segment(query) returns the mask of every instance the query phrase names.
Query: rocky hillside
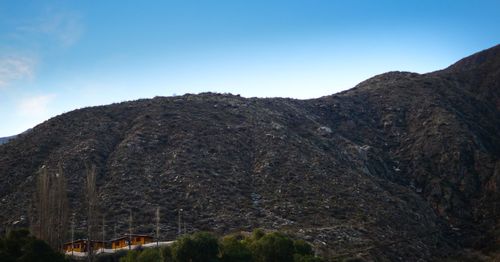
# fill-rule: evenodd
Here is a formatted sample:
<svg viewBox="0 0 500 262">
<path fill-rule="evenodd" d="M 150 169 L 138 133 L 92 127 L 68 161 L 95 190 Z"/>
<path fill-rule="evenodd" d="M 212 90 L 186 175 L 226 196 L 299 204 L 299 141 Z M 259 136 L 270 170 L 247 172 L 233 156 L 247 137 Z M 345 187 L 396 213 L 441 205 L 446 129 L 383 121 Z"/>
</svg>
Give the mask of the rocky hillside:
<svg viewBox="0 0 500 262">
<path fill-rule="evenodd" d="M 345 92 L 310 100 L 245 98 L 233 95 L 208 93 L 175 97 L 162 97 L 81 109 L 52 118 L 12 141 L 0 146 L 0 220 L 5 228 L 15 225 L 28 225 L 34 213 L 31 207 L 37 171 L 42 165 L 55 169 L 60 163 L 68 181 L 68 195 L 80 229 L 85 228 L 84 184 L 87 164 L 96 165 L 98 173 L 97 182 L 100 213 L 107 217 L 109 234 L 127 231 L 129 210 L 134 214 L 134 232 L 153 233 L 155 207 L 161 206 L 161 232 L 164 239 L 176 236 L 178 209 L 183 208 L 182 218 L 187 231 L 208 230 L 222 233 L 259 227 L 288 231 L 314 244 L 318 251 L 330 258 L 360 257 L 407 261 L 440 259 L 466 249 L 493 253 L 500 242 L 500 155 L 500 45 L 464 59 L 444 70 L 427 74 L 391 72 L 376 76 Z"/>
</svg>

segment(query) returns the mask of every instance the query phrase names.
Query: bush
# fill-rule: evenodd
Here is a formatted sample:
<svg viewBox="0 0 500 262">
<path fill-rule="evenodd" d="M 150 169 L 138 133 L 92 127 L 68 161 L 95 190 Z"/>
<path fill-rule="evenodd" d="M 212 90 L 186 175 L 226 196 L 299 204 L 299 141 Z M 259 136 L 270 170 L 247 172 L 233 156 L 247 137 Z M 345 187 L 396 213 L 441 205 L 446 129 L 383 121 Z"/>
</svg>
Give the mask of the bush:
<svg viewBox="0 0 500 262">
<path fill-rule="evenodd" d="M 175 262 L 176 261 L 184 261 L 188 262 L 189 261 L 193 258 L 191 254 L 194 249 L 194 241 L 189 236 L 185 236 L 175 241 L 172 247 L 172 254 Z"/>
<path fill-rule="evenodd" d="M 162 261 L 160 251 L 161 253 L 161 250 L 157 248 L 150 248 L 142 251 L 138 256 L 137 261 L 140 262 L 155 262 Z"/>
<path fill-rule="evenodd" d="M 162 261 L 165 262 L 174 262 L 173 256 L 172 253 L 172 248 L 169 246 L 164 246 L 166 247 L 162 247 L 161 250 Z"/>
<path fill-rule="evenodd" d="M 3 244 L 3 251 L 8 255 L 16 259 L 23 255 L 23 247 L 36 239 L 32 236 L 31 236 L 29 231 L 25 229 L 21 229 L 19 230 L 11 231 L 8 233 L 6 238 L 2 240 Z"/>
<path fill-rule="evenodd" d="M 293 244 L 294 246 L 294 253 L 297 254 L 306 256 L 307 255 L 313 256 L 314 254 L 312 247 L 312 246 L 303 240 L 295 240 Z"/>
<path fill-rule="evenodd" d="M 23 248 L 24 254 L 16 261 L 23 262 L 38 262 L 51 261 L 56 262 L 61 261 L 65 261 L 64 255 L 53 251 L 51 247 L 47 243 L 43 241 L 38 239 L 34 239 L 26 244 Z"/>
<path fill-rule="evenodd" d="M 106 253 L 95 256 L 95 261 L 98 262 L 118 262 L 120 258 L 121 257 L 126 255 L 126 252 L 116 252 L 118 253 L 110 254 L 106 254 Z"/>
<path fill-rule="evenodd" d="M 250 236 L 246 237 L 241 234 L 236 234 L 225 236 L 219 240 L 210 233 L 202 232 L 184 236 L 180 238 L 171 246 L 139 250 L 131 250 L 125 256 L 120 259 L 120 262 L 151 262 L 155 261 L 172 262 L 251 262 L 324 262 L 321 258 L 315 256 L 311 245 L 302 240 L 293 240 L 289 237 L 283 234 L 276 232 L 266 234 L 263 230 L 257 229 Z"/>
<path fill-rule="evenodd" d="M 209 233 L 205 232 L 200 232 L 190 236 L 185 236 L 175 242 L 172 248 L 172 252 L 174 260 L 180 262 L 207 262 L 218 261 L 218 253 L 219 249 L 218 240 L 214 236 Z"/>
<path fill-rule="evenodd" d="M 45 242 L 30 235 L 29 231 L 24 229 L 19 230 L 11 231 L 6 238 L 0 238 L 0 261 L 6 261 L 4 262 L 13 261 L 25 262 L 50 261 L 59 262 L 66 261 L 63 255 L 55 251 Z"/>
<path fill-rule="evenodd" d="M 324 260 L 322 258 L 314 256 L 315 255 L 308 255 L 294 254 L 293 258 L 294 260 L 294 262 L 323 262 Z"/>
<path fill-rule="evenodd" d="M 342 261 L 344 262 L 365 262 L 365 260 L 363 258 L 359 257 L 349 257 L 351 258 L 347 258 Z M 453 261 L 455 261 L 454 259 Z"/>
<path fill-rule="evenodd" d="M 222 239 L 220 245 L 220 258 L 222 262 L 249 262 L 253 261 L 252 252 L 242 241 L 237 238 L 239 237 L 232 235 L 234 236 L 227 236 Z"/>
<path fill-rule="evenodd" d="M 123 257 L 121 257 L 119 261 L 122 262 L 137 262 L 137 259 L 139 255 L 139 251 L 135 250 L 131 250 L 127 252 L 127 254 Z"/>
<path fill-rule="evenodd" d="M 256 228 L 258 229 L 254 229 L 252 233 L 252 238 L 255 242 L 256 241 L 265 236 L 266 234 L 264 230 L 260 228 Z"/>
<path fill-rule="evenodd" d="M 255 258 L 256 261 L 261 262 L 284 262 L 293 261 L 294 248 L 293 241 L 289 238 L 277 232 L 273 232 L 265 235 L 255 242 L 253 246 Z"/>
</svg>

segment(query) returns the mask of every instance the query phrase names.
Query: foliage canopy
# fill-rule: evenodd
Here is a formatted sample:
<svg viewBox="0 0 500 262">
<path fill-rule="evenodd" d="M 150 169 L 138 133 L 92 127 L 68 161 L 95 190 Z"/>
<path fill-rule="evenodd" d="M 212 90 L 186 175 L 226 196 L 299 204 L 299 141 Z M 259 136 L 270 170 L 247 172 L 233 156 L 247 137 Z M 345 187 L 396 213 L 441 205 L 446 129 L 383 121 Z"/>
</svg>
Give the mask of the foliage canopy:
<svg viewBox="0 0 500 262">
<path fill-rule="evenodd" d="M 233 234 L 224 236 L 220 238 L 206 232 L 200 232 L 190 235 L 186 235 L 180 238 L 171 247 L 163 247 L 160 251 L 157 249 L 146 249 L 139 253 L 132 251 L 120 261 L 130 261 L 147 262 L 151 261 L 178 262 L 284 262 L 319 262 L 324 261 L 319 257 L 315 256 L 311 245 L 302 240 L 294 240 L 290 237 L 282 233 L 276 232 L 266 233 L 262 230 L 258 229 L 251 234 L 246 235 L 240 234 Z"/>
<path fill-rule="evenodd" d="M 19 230 L 15 230 L 8 233 L 6 237 L 0 239 L 0 261 L 7 262 L 41 262 L 46 261 L 61 262 L 66 261 L 64 255 L 54 251 L 47 243 L 32 236 L 28 230 L 23 229 Z"/>
</svg>

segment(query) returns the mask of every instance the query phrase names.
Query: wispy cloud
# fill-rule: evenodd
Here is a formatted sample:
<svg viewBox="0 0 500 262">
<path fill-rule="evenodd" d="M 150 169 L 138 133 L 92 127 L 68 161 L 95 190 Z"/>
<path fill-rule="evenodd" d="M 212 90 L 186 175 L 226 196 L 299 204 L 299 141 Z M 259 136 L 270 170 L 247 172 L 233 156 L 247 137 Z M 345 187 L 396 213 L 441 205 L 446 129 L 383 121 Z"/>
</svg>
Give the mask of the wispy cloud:
<svg viewBox="0 0 500 262">
<path fill-rule="evenodd" d="M 81 17 L 79 14 L 66 11 L 60 11 L 48 10 L 45 14 L 29 23 L 19 26 L 18 31 L 31 34 L 42 34 L 53 38 L 63 46 L 68 47 L 76 43 L 80 38 L 83 33 L 84 29 Z"/>
<path fill-rule="evenodd" d="M 32 78 L 34 74 L 36 64 L 36 60 L 30 57 L 24 56 L 7 56 L 3 57 L 0 57 L 0 89 L 5 87 L 9 85 L 13 81 Z"/>
<path fill-rule="evenodd" d="M 62 10 L 57 10 L 49 8 L 39 15 L 19 23 L 6 33 L 12 36 L 6 40 L 16 40 L 10 43 L 6 42 L 2 43 L 10 53 L 21 54 L 33 52 L 37 53 L 41 50 L 54 46 L 61 47 L 69 47 L 75 44 L 80 38 L 84 30 L 84 28 L 80 14 L 74 12 Z M 1 55 L 6 53 L 5 49 L 0 56 L 0 90 L 12 84 L 14 81 L 33 78 L 35 74 L 36 65 L 43 61 L 37 59 L 38 55 L 33 56 L 25 55 Z"/>
<path fill-rule="evenodd" d="M 21 116 L 32 117 L 41 117 L 49 115 L 49 106 L 56 96 L 55 94 L 47 94 L 45 95 L 41 95 L 25 98 L 18 103 L 18 112 Z"/>
</svg>

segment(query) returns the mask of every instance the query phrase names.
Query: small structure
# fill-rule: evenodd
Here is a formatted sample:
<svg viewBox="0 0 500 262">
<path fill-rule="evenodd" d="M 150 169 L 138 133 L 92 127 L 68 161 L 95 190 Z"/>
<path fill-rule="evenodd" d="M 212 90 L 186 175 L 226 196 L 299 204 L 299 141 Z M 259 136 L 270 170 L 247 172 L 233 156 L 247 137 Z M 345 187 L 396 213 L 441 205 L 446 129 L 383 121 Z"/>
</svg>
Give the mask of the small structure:
<svg viewBox="0 0 500 262">
<path fill-rule="evenodd" d="M 68 242 L 63 244 L 63 248 L 66 253 L 75 252 L 88 252 L 88 240 L 86 239 L 79 239 L 72 242 Z M 106 242 L 101 241 L 97 240 L 94 240 L 90 241 L 92 245 L 92 250 L 96 251 L 97 250 L 105 248 Z"/>
<path fill-rule="evenodd" d="M 111 245 L 112 249 L 118 249 L 125 248 L 129 246 L 141 245 L 147 244 L 153 242 L 153 237 L 149 235 L 143 234 L 126 234 L 121 237 L 111 240 Z"/>
</svg>

